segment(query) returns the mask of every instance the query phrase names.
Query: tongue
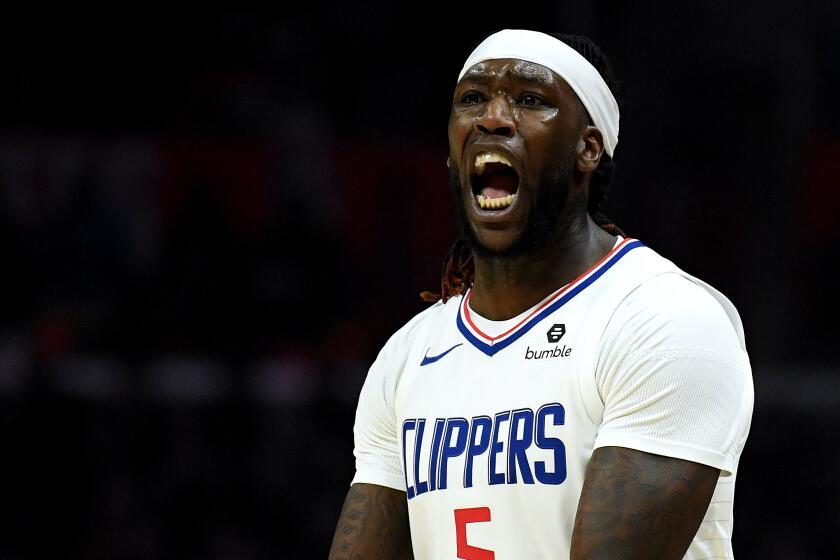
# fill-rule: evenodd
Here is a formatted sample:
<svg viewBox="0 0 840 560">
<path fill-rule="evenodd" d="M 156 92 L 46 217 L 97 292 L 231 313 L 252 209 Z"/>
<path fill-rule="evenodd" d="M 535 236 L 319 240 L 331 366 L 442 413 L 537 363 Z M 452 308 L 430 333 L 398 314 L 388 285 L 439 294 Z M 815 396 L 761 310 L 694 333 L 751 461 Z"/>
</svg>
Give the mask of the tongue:
<svg viewBox="0 0 840 560">
<path fill-rule="evenodd" d="M 504 197 L 515 192 L 518 180 L 517 177 L 508 175 L 497 175 L 495 174 L 487 178 L 485 184 L 480 193 L 487 198 L 499 198 Z"/>
</svg>

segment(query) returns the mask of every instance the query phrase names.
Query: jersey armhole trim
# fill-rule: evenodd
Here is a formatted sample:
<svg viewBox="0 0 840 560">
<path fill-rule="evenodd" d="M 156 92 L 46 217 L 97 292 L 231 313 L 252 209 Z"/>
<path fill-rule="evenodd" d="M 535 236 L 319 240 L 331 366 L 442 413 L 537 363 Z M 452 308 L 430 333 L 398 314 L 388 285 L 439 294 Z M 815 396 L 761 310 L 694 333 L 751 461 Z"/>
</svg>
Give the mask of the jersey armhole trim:
<svg viewBox="0 0 840 560">
<path fill-rule="evenodd" d="M 403 492 L 406 491 L 404 478 L 388 473 L 373 471 L 357 472 L 349 485 L 352 485 L 359 483 L 372 484 L 386 487 Z"/>
<path fill-rule="evenodd" d="M 715 451 L 682 443 L 640 436 L 621 434 L 607 434 L 598 434 L 593 449 L 610 446 L 627 448 L 658 455 L 695 462 L 716 468 L 721 471 L 720 476 L 729 477 L 736 469 L 736 464 L 730 457 Z"/>
</svg>

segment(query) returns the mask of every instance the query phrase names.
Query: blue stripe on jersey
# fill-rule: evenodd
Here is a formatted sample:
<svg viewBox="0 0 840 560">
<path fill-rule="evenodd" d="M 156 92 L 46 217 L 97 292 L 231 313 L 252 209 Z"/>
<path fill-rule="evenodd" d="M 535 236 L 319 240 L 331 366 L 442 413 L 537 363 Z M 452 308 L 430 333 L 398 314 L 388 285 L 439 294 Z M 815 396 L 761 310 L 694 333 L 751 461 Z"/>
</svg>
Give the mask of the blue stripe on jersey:
<svg viewBox="0 0 840 560">
<path fill-rule="evenodd" d="M 456 318 L 457 326 L 461 333 L 471 344 L 484 353 L 491 357 L 517 340 L 544 319 L 553 313 L 598 279 L 610 268 L 631 250 L 645 245 L 637 239 L 628 243 L 620 250 L 606 263 L 587 278 L 575 286 L 556 301 L 549 305 L 517 331 L 502 341 L 492 345 L 485 343 L 473 334 L 463 321 L 460 306 Z"/>
</svg>

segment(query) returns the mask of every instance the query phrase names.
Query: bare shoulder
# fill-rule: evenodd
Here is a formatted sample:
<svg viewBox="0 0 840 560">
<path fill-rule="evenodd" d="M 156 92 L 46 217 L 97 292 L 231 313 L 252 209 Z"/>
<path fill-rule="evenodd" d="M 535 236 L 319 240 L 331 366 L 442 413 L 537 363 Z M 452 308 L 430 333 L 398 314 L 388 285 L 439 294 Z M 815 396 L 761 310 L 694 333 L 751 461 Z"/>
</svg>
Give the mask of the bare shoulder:
<svg viewBox="0 0 840 560">
<path fill-rule="evenodd" d="M 413 558 L 410 535 L 406 496 L 405 492 L 373 484 L 358 483 L 351 486 L 344 503 L 335 532 L 329 556 L 330 560 L 366 559 L 365 560 Z"/>
<path fill-rule="evenodd" d="M 720 473 L 719 469 L 693 462 L 620 447 L 603 447 L 595 451 L 587 467 L 585 480 L 578 508 L 572 541 L 572 560 L 598 558 L 632 559 L 639 558 L 682 559 L 697 531 L 708 507 Z"/>
</svg>

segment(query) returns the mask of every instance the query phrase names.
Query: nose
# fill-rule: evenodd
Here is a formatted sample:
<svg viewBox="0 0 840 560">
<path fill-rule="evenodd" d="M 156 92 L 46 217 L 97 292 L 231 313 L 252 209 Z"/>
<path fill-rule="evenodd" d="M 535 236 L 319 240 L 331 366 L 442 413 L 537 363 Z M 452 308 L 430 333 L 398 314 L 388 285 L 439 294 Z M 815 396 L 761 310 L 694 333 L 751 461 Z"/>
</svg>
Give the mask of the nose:
<svg viewBox="0 0 840 560">
<path fill-rule="evenodd" d="M 516 125 L 512 117 L 510 105 L 503 96 L 498 95 L 491 98 L 491 100 L 487 103 L 485 112 L 474 120 L 474 126 L 477 131 L 489 134 L 510 137 L 516 133 Z"/>
</svg>

